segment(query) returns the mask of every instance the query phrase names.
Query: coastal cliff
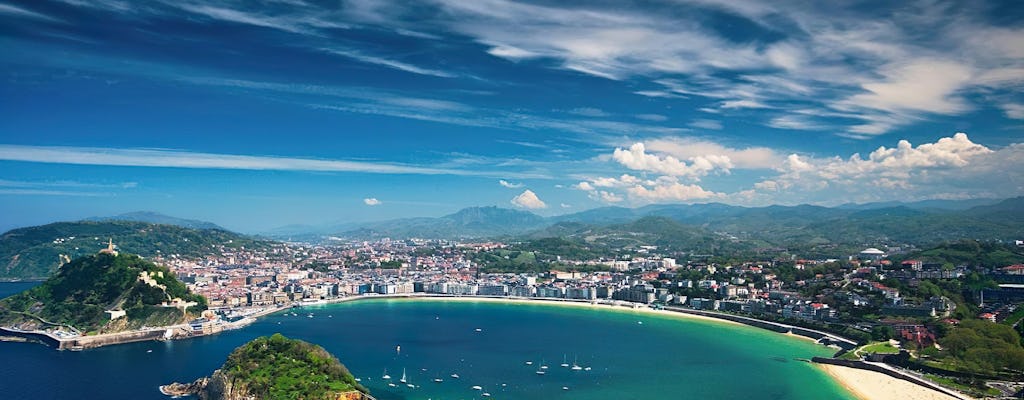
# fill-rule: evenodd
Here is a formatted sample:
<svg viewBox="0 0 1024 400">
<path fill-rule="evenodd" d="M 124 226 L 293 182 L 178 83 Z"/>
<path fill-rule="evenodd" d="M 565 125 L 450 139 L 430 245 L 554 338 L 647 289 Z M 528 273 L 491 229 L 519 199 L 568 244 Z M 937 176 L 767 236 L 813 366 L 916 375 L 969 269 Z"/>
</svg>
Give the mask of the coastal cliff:
<svg viewBox="0 0 1024 400">
<path fill-rule="evenodd" d="M 361 400 L 372 399 L 366 390 L 336 358 L 319 346 L 275 334 L 269 337 L 260 337 L 234 350 L 223 366 L 208 377 L 200 378 L 190 383 L 174 383 L 160 387 L 161 392 L 169 396 L 193 395 L 202 400 L 244 400 L 290 398 L 344 400 Z"/>
</svg>

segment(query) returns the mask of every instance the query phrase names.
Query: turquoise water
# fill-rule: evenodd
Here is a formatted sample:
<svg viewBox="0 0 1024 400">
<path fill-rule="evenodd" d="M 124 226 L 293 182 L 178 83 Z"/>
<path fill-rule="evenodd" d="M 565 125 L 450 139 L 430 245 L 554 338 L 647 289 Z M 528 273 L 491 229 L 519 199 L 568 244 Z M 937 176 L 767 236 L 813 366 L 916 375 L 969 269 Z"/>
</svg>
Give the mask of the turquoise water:
<svg viewBox="0 0 1024 400">
<path fill-rule="evenodd" d="M 79 352 L 58 352 L 39 345 L 0 342 L 0 391 L 5 399 L 114 398 L 163 398 L 155 387 L 173 381 L 189 381 L 212 372 L 234 348 L 255 337 L 277 332 L 321 345 L 341 359 L 378 399 L 474 399 L 482 396 L 470 386 L 479 385 L 495 399 L 734 399 L 754 396 L 761 399 L 853 399 L 815 366 L 794 359 L 831 354 L 830 349 L 756 328 L 619 311 L 595 310 L 534 304 L 524 305 L 484 302 L 450 302 L 378 299 L 314 307 L 270 316 L 242 330 L 185 341 L 128 344 Z M 381 378 L 385 367 L 396 383 L 404 368 L 415 389 L 388 386 Z M 592 371 L 574 371 L 559 366 L 564 355 L 571 365 L 574 358 Z M 542 360 L 550 366 L 545 376 L 534 373 Z"/>
</svg>

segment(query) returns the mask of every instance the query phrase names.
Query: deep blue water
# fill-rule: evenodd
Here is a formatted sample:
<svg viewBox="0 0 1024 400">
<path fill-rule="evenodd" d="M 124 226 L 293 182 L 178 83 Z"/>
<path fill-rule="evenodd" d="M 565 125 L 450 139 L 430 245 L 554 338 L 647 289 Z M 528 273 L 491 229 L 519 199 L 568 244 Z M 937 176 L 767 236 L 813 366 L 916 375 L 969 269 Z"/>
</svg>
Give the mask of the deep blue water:
<svg viewBox="0 0 1024 400">
<path fill-rule="evenodd" d="M 831 354 L 828 348 L 756 328 L 619 311 L 595 310 L 543 305 L 519 305 L 473 302 L 448 302 L 376 299 L 297 310 L 298 316 L 276 313 L 246 328 L 213 336 L 174 342 L 147 342 L 114 346 L 79 352 L 61 352 L 36 344 L 0 343 L 0 393 L 4 399 L 162 399 L 156 386 L 174 381 L 191 381 L 216 369 L 233 349 L 257 336 L 279 333 L 321 345 L 339 358 L 380 399 L 462 399 L 481 398 L 470 386 L 481 385 L 497 399 L 734 399 L 755 396 L 760 399 L 850 399 L 849 395 L 814 366 L 793 359 Z M 417 388 L 390 387 L 380 379 L 385 368 L 396 381 L 404 369 Z M 564 355 L 571 364 L 575 357 L 592 371 L 573 371 L 559 366 Z M 544 376 L 534 373 L 542 360 L 550 366 Z M 444 383 L 433 383 L 433 378 L 444 378 Z"/>
<path fill-rule="evenodd" d="M 14 294 L 16 294 L 36 286 L 43 282 L 32 281 L 34 282 L 0 282 L 0 298 L 4 298 Z"/>
</svg>

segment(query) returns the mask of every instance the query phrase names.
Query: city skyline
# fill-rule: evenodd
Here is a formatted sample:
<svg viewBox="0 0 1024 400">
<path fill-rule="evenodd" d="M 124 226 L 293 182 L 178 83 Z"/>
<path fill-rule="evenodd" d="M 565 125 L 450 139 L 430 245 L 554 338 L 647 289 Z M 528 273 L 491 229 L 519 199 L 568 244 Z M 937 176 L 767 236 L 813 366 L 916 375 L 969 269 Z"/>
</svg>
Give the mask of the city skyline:
<svg viewBox="0 0 1024 400">
<path fill-rule="evenodd" d="M 748 206 L 1013 197 L 1024 194 L 1024 118 L 1024 18 L 1012 2 L 875 5 L 766 5 L 755 2 L 686 1 L 677 3 L 595 4 L 430 1 L 414 6 L 365 1 L 324 4 L 300 1 L 224 2 L 6 1 L 0 2 L 4 110 L 0 125 L 0 206 L 10 227 L 144 210 L 206 220 L 240 231 L 261 231 L 284 225 L 442 215 L 465 207 L 495 205 L 551 216 L 605 206 L 717 202 Z"/>
</svg>

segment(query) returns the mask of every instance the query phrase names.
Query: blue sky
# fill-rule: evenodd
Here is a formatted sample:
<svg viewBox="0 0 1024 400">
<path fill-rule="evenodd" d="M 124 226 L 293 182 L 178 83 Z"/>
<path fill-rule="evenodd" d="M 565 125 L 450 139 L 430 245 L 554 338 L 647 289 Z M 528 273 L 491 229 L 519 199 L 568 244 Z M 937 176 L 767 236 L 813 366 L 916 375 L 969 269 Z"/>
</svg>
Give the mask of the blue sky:
<svg viewBox="0 0 1024 400">
<path fill-rule="evenodd" d="M 420 2 L 279 0 L 271 1 L 0 1 L 0 212 L 0 229 L 139 210 L 208 220 L 248 233 L 294 223 L 310 224 L 446 214 L 467 206 L 495 205 L 554 215 L 609 205 L 632 207 L 655 203 L 820 204 L 898 200 L 1000 198 L 1024 195 L 1024 10 L 1013 2 L 782 2 L 697 0 L 626 2 L 538 2 L 429 0 Z"/>
</svg>

